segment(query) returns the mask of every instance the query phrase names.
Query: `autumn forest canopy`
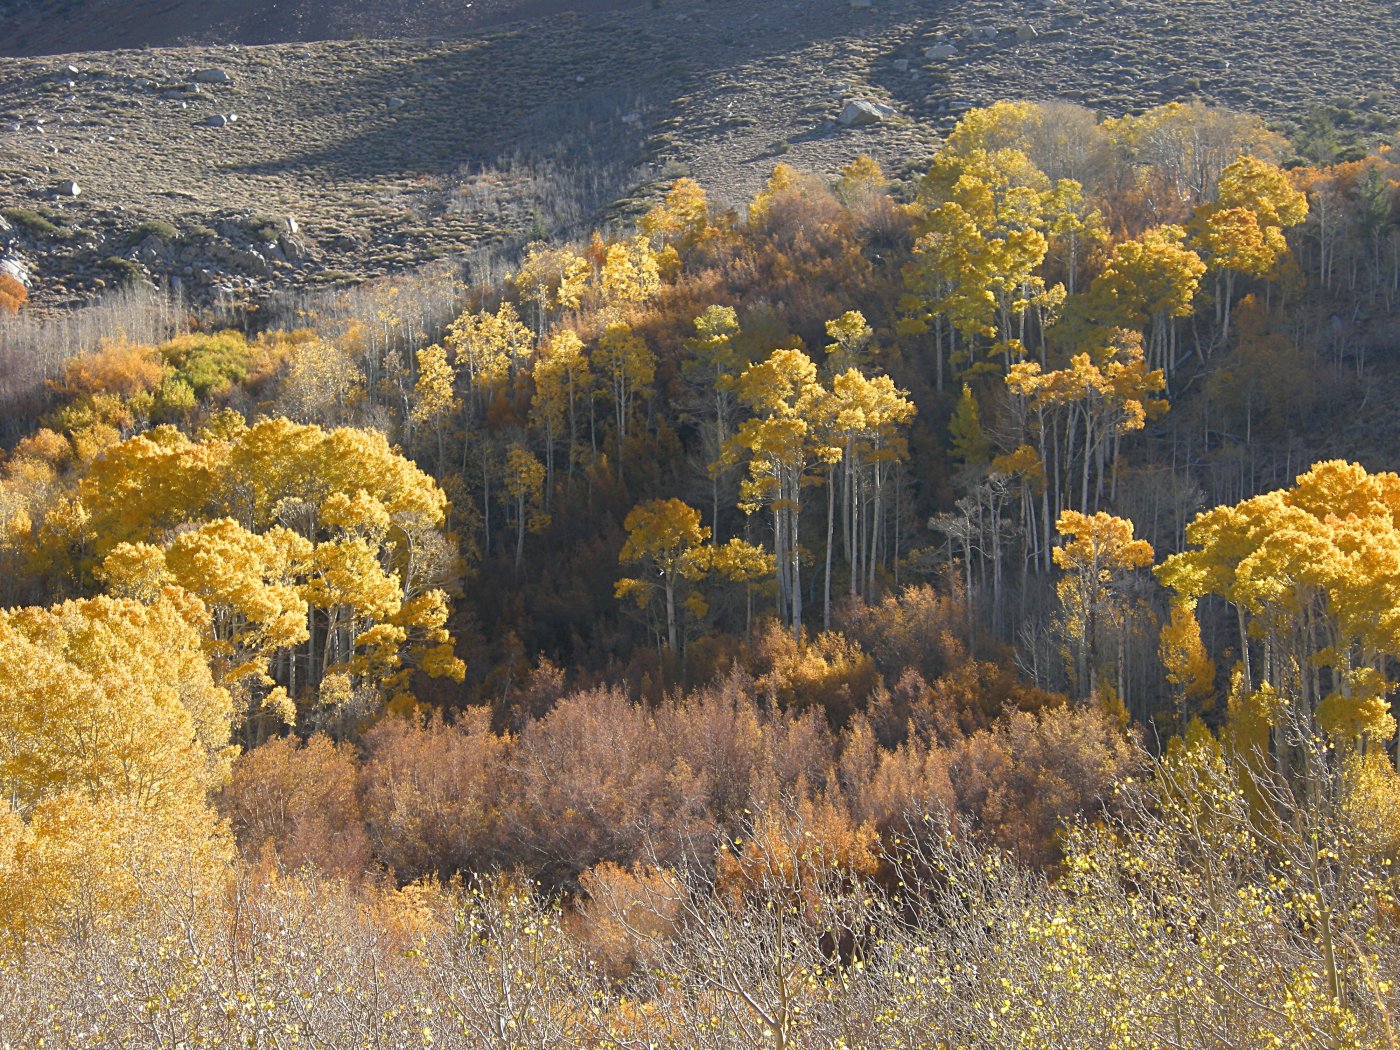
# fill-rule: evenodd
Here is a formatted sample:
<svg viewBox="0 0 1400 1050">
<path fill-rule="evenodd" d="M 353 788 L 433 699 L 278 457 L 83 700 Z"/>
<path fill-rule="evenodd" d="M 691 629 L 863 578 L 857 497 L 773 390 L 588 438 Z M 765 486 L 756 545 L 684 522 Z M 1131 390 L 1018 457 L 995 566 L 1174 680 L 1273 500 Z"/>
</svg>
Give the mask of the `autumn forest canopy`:
<svg viewBox="0 0 1400 1050">
<path fill-rule="evenodd" d="M 923 1047 L 1400 1047 L 1400 795 L 1394 710 L 1400 677 L 1400 474 L 1392 394 L 1400 388 L 1400 167 L 1387 143 L 1345 155 L 1315 134 L 1289 142 L 1253 117 L 1192 103 L 1104 121 L 1078 106 L 1002 103 L 967 113 L 922 171 L 897 179 L 864 156 L 830 177 L 781 164 L 744 210 L 724 210 L 683 177 L 635 222 L 575 243 L 533 243 L 502 273 L 409 275 L 305 302 L 279 323 L 222 327 L 197 316 L 0 366 L 0 1046 Z M 20 282 L 0 275 L 0 329 L 32 310 Z"/>
</svg>

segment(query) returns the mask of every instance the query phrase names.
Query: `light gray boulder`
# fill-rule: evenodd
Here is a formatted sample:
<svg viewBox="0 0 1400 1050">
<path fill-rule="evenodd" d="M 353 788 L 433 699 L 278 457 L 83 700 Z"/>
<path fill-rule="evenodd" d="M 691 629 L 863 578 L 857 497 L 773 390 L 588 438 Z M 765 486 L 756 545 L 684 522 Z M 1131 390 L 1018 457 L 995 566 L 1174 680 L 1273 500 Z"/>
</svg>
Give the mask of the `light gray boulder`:
<svg viewBox="0 0 1400 1050">
<path fill-rule="evenodd" d="M 853 100 L 844 107 L 838 119 L 841 126 L 850 128 L 877 125 L 895 112 L 888 106 L 863 100 Z"/>
</svg>

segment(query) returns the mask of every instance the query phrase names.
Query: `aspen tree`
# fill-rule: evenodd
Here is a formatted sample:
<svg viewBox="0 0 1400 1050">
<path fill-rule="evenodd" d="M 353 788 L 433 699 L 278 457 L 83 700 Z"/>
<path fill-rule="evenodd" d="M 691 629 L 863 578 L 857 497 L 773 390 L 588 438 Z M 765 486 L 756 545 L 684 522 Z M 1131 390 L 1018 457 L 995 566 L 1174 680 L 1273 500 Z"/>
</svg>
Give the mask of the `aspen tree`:
<svg viewBox="0 0 1400 1050">
<path fill-rule="evenodd" d="M 727 446 L 726 457 L 748 456 L 749 478 L 741 487 L 741 509 L 750 515 L 764 505 L 772 509 L 780 617 L 788 621 L 795 636 L 800 635 L 802 624 L 801 559 L 800 541 L 801 493 L 808 472 L 817 465 L 838 462 L 842 449 L 822 438 L 819 422 L 828 411 L 829 395 L 819 381 L 816 365 L 800 350 L 779 349 L 765 361 L 751 366 L 740 375 L 737 387 L 739 397 L 756 415 L 742 424 Z"/>
<path fill-rule="evenodd" d="M 677 588 L 683 581 L 696 579 L 702 564 L 696 558 L 698 549 L 704 546 L 710 535 L 710 530 L 700 524 L 700 514 L 681 500 L 653 500 L 632 509 L 624 523 L 628 535 L 618 558 L 623 565 L 639 565 L 642 573 L 637 577 L 619 580 L 614 591 L 619 599 L 631 597 L 644 610 L 658 591 L 664 598 L 667 645 L 672 652 L 677 651 L 678 637 Z"/>
<path fill-rule="evenodd" d="M 1065 617 L 1065 629 L 1075 648 L 1075 673 L 1086 696 L 1098 697 L 1101 647 L 1106 629 L 1116 626 L 1121 631 L 1127 609 L 1124 585 L 1134 570 L 1151 566 L 1154 555 L 1150 543 L 1134 538 L 1132 522 L 1099 511 L 1092 516 L 1065 510 L 1057 520 L 1057 530 L 1066 541 L 1054 550 L 1054 562 L 1064 573 L 1056 588 Z M 1119 696 L 1121 692 L 1123 654 L 1120 647 L 1118 658 Z"/>
</svg>

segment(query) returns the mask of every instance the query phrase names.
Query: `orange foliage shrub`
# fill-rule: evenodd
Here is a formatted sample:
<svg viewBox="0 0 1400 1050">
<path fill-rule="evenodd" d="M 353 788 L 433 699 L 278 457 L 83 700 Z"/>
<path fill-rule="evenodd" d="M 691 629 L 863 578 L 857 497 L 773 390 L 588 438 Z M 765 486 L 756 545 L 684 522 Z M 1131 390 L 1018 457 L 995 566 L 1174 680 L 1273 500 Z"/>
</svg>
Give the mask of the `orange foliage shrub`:
<svg viewBox="0 0 1400 1050">
<path fill-rule="evenodd" d="M 736 669 L 726 678 L 705 689 L 667 702 L 656 711 L 655 722 L 659 736 L 670 742 L 676 762 L 707 775 L 707 804 L 711 817 L 725 830 L 736 831 L 749 804 L 755 774 L 766 765 L 767 728 L 762 714 L 752 700 L 753 679 Z"/>
<path fill-rule="evenodd" d="M 1116 714 L 1101 706 L 1077 706 L 1048 710 L 1038 714 L 1012 711 L 989 729 L 978 732 L 949 749 L 948 768 L 961 811 L 974 819 L 977 827 L 993 841 L 1032 865 L 1047 866 L 1059 858 L 1055 835 L 1064 820 L 1101 810 L 1111 797 L 1113 784 L 1141 769 L 1146 756 L 1135 740 L 1124 732 Z"/>
<path fill-rule="evenodd" d="M 965 602 L 960 596 L 940 594 L 932 585 L 910 586 L 872 605 L 856 600 L 845 601 L 836 609 L 836 620 L 842 632 L 861 646 L 874 660 L 880 671 L 891 678 L 907 669 L 914 669 L 927 681 L 933 681 L 967 657 L 966 636 L 968 614 Z"/>
<path fill-rule="evenodd" d="M 854 818 L 872 826 L 884 837 L 904 833 L 926 816 L 945 822 L 956 812 L 957 799 L 949 774 L 947 752 L 914 739 L 891 751 L 880 748 L 870 724 L 863 718 L 856 718 L 845 736 L 838 769 Z"/>
<path fill-rule="evenodd" d="M 28 291 L 20 281 L 8 274 L 0 274 L 0 314 L 6 313 L 15 314 L 28 302 Z"/>
<path fill-rule="evenodd" d="M 679 863 L 691 842 L 708 840 L 711 833 L 706 804 L 706 774 L 677 760 L 650 712 L 630 702 L 621 689 L 603 688 L 565 697 L 547 716 L 524 727 L 511 759 L 513 781 L 508 813 L 521 858 L 553 882 L 570 879 L 578 871 L 606 860 L 627 863 L 653 852 L 658 863 Z"/>
<path fill-rule="evenodd" d="M 921 737 L 949 742 L 987 727 L 1007 709 L 1035 711 L 1064 704 L 1064 697 L 1023 684 L 1005 663 L 972 659 L 966 641 L 967 607 L 960 597 L 940 594 L 929 584 L 911 587 L 872 606 L 852 600 L 837 611 L 843 631 L 856 640 L 894 684 L 878 690 L 870 705 L 870 715 L 880 741 L 890 747 L 900 743 L 910 728 Z"/>
<path fill-rule="evenodd" d="M 77 357 L 68 363 L 61 383 L 55 384 L 60 393 L 72 398 L 110 394 L 128 397 L 152 391 L 158 387 L 166 375 L 166 369 L 155 348 L 122 340 L 105 343 L 97 352 Z"/>
<path fill-rule="evenodd" d="M 807 796 L 787 805 L 772 802 L 755 821 L 749 834 L 731 849 L 722 849 L 716 861 L 715 892 L 737 905 L 746 896 L 772 897 L 776 895 L 791 896 L 811 906 L 825 879 L 832 877 L 872 878 L 880 868 L 877 833 L 869 823 L 856 823 L 837 801 Z"/>
<path fill-rule="evenodd" d="M 349 877 L 366 871 L 370 858 L 359 794 L 359 768 L 352 744 L 337 744 L 324 735 L 315 735 L 302 746 L 295 737 L 275 738 L 239 757 L 222 798 L 222 809 L 231 822 L 244 855 L 256 855 L 271 845 L 285 866 L 296 869 L 310 864 Z"/>
<path fill-rule="evenodd" d="M 487 871 L 500 858 L 503 848 L 502 808 L 506 791 L 506 759 L 512 746 L 510 738 L 498 736 L 490 730 L 489 713 L 482 708 L 463 712 L 454 725 L 435 717 L 424 721 L 391 717 L 380 722 L 365 735 L 364 806 L 369 835 L 378 859 L 406 880 L 433 873 L 445 877 L 458 872 Z"/>
<path fill-rule="evenodd" d="M 688 892 L 683 882 L 672 872 L 640 864 L 629 869 L 606 861 L 583 873 L 580 879 L 581 897 L 572 916 L 571 931 L 598 965 L 611 977 L 618 980 L 625 979 L 635 968 L 654 962 L 659 941 L 672 939 L 679 931 Z"/>
<path fill-rule="evenodd" d="M 34 433 L 20 441 L 16 446 L 11 458 L 11 463 L 26 460 L 40 461 L 56 468 L 66 465 L 73 457 L 73 448 L 68 438 L 49 428 L 40 428 Z"/>
</svg>

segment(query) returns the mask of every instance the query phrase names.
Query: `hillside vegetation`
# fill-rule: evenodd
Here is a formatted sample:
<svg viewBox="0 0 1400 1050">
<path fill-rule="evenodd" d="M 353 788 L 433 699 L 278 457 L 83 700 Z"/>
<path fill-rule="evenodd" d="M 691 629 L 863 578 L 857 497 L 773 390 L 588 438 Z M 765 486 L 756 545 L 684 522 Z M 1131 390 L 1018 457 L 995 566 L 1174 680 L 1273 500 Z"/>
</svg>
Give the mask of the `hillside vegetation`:
<svg viewBox="0 0 1400 1050">
<path fill-rule="evenodd" d="M 1394 696 L 1400 660 L 1400 488 L 1391 400 L 1400 273 L 1400 171 L 1388 142 L 1360 142 L 1322 113 L 1290 140 L 1244 112 L 1179 102 L 1112 119 L 1068 103 L 1006 102 L 966 111 L 915 175 L 897 183 L 867 154 L 827 176 L 779 161 L 738 209 L 679 177 L 629 226 L 533 243 L 470 285 L 431 271 L 304 300 L 283 325 L 224 328 L 141 291 L 106 304 L 60 353 L 15 276 L 0 276 L 6 453 L 0 478 L 0 878 L 0 1044 L 96 1046 L 1005 1047 L 1386 1047 L 1400 1022 L 1400 798 Z M 125 337 L 82 341 L 119 321 Z"/>
</svg>

